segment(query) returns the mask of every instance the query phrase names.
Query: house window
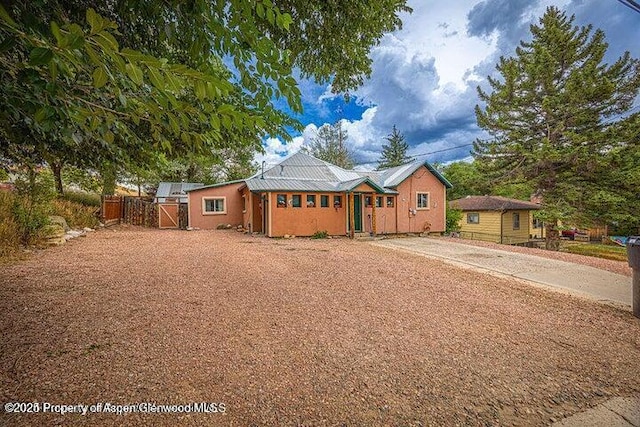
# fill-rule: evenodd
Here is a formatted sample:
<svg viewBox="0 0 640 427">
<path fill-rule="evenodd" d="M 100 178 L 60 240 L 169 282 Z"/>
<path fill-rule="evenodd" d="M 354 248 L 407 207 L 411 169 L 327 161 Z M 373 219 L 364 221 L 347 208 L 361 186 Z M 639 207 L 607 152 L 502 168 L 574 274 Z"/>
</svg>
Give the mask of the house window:
<svg viewBox="0 0 640 427">
<path fill-rule="evenodd" d="M 426 193 L 418 192 L 416 197 L 417 201 L 417 208 L 420 209 L 429 209 L 429 193 Z"/>
<path fill-rule="evenodd" d="M 381 208 L 383 203 L 383 197 L 381 196 L 376 196 L 376 207 Z"/>
<path fill-rule="evenodd" d="M 203 197 L 202 201 L 203 205 L 203 214 L 207 215 L 222 214 L 226 214 L 225 197 Z"/>
<path fill-rule="evenodd" d="M 386 206 L 389 207 L 394 207 L 394 197 L 387 197 L 386 202 Z"/>
<path fill-rule="evenodd" d="M 337 208 L 341 208 L 342 206 L 342 197 L 339 195 L 334 195 L 334 207 Z"/>
<path fill-rule="evenodd" d="M 365 207 L 371 207 L 372 205 L 372 200 L 371 196 L 365 196 Z"/>
<path fill-rule="evenodd" d="M 296 207 L 298 208 L 302 206 L 301 197 L 301 195 L 293 195 L 292 198 L 292 205 L 295 209 Z"/>
<path fill-rule="evenodd" d="M 543 228 L 544 226 L 543 221 L 539 220 L 541 219 L 534 218 L 533 221 L 532 227 L 535 228 Z"/>
<path fill-rule="evenodd" d="M 512 217 L 513 221 L 513 230 L 519 230 L 520 228 L 520 213 L 513 213 Z"/>
<path fill-rule="evenodd" d="M 242 208 L 243 212 L 246 212 L 246 208 L 247 200 L 246 201 L 247 196 L 243 196 L 242 199 Z"/>
<path fill-rule="evenodd" d="M 327 195 L 321 195 L 321 207 L 329 207 L 329 196 Z"/>
<path fill-rule="evenodd" d="M 286 202 L 286 194 L 277 194 L 277 207 L 285 208 L 287 203 Z"/>
<path fill-rule="evenodd" d="M 307 198 L 306 205 L 308 207 L 315 207 L 316 205 L 316 195 L 307 195 L 306 200 Z"/>
<path fill-rule="evenodd" d="M 467 213 L 467 223 L 470 224 L 479 224 L 479 213 Z"/>
</svg>

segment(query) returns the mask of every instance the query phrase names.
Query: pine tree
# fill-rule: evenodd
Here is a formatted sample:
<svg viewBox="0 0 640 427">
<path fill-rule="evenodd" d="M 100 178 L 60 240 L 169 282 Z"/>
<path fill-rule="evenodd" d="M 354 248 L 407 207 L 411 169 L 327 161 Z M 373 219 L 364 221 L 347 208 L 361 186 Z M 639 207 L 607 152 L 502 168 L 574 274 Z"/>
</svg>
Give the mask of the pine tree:
<svg viewBox="0 0 640 427">
<path fill-rule="evenodd" d="M 347 131 L 343 129 L 341 120 L 332 125 L 326 124 L 319 128 L 317 134 L 312 143 L 309 150 L 312 155 L 317 158 L 339 166 L 345 169 L 349 169 L 353 168 L 354 164 L 353 158 L 346 145 L 348 137 Z"/>
<path fill-rule="evenodd" d="M 612 65 L 602 64 L 607 47 L 604 33 L 600 30 L 593 32 L 591 27 L 573 27 L 574 15 L 569 18 L 555 7 L 549 7 L 537 25 L 531 25 L 532 41 L 521 42 L 513 58 L 501 58 L 497 66 L 501 78 L 489 77 L 490 94 L 478 87 L 479 98 L 486 104 L 483 108 L 476 106 L 477 124 L 489 133 L 490 139 L 475 141 L 474 154 L 482 171 L 504 181 L 518 181 L 527 180 L 543 199 L 542 215 L 547 225 L 548 247 L 555 248 L 557 233 L 555 226 L 558 220 L 569 223 L 598 221 L 597 213 L 589 210 L 594 192 L 616 193 L 617 189 L 606 180 L 605 171 L 611 170 L 612 154 L 628 144 L 624 130 L 630 121 L 619 117 L 630 110 L 640 87 L 640 63 L 627 52 Z"/>
<path fill-rule="evenodd" d="M 394 167 L 413 161 L 413 158 L 407 156 L 408 144 L 401 132 L 398 131 L 395 125 L 394 125 L 391 133 L 385 139 L 390 143 L 382 146 L 383 151 L 382 156 L 379 162 L 378 170 Z"/>
</svg>

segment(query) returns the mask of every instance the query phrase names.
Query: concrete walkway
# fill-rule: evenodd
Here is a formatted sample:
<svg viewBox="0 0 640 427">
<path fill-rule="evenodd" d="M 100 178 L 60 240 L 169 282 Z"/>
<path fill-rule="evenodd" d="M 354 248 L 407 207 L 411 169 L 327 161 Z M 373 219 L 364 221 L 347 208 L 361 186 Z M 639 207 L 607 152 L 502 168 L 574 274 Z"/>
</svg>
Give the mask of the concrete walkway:
<svg viewBox="0 0 640 427">
<path fill-rule="evenodd" d="M 631 278 L 618 274 L 588 266 L 531 255 L 469 245 L 436 239 L 414 237 L 371 241 L 374 245 L 406 251 L 440 259 L 445 262 L 466 268 L 478 270 L 498 276 L 508 276 L 527 281 L 533 284 L 610 304 L 630 310 L 632 301 L 632 293 Z"/>
<path fill-rule="evenodd" d="M 632 398 L 624 398 L 618 397 L 609 400 L 604 403 L 584 412 L 573 415 L 553 424 L 553 427 L 599 427 L 603 426 L 610 427 L 640 427 L 640 397 Z"/>
</svg>

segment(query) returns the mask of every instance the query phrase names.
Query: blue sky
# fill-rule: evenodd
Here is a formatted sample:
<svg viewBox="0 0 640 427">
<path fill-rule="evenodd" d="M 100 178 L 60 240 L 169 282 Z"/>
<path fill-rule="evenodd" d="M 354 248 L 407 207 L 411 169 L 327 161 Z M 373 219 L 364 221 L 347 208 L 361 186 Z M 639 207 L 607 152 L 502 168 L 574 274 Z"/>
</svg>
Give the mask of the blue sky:
<svg viewBox="0 0 640 427">
<path fill-rule="evenodd" d="M 529 25 L 538 20 L 548 6 L 553 5 L 575 16 L 577 25 L 591 25 L 604 31 L 609 47 L 605 60 L 610 63 L 628 50 L 634 58 L 640 58 L 640 15 L 615 0 L 491 0 L 475 1 L 408 0 L 414 12 L 403 16 L 403 29 L 384 36 L 380 44 L 372 49 L 373 70 L 370 79 L 354 92 L 350 103 L 345 104 L 341 95 L 331 94 L 330 87 L 307 80 L 298 80 L 303 96 L 304 114 L 299 118 L 305 127 L 304 131 L 287 144 L 277 139 L 265 140 L 265 154 L 255 157 L 258 162 L 276 163 L 281 157 L 297 151 L 312 140 L 318 127 L 341 119 L 349 134 L 348 145 L 356 160 L 364 168 L 374 168 L 380 156 L 381 148 L 394 123 L 404 135 L 410 146 L 409 154 L 418 155 L 433 153 L 424 157 L 431 162 L 448 162 L 469 157 L 470 147 L 452 148 L 471 143 L 483 134 L 476 124 L 474 107 L 478 102 L 476 87 L 485 83 L 487 75 L 495 73 L 495 64 L 500 56 L 513 56 L 519 42 L 530 38 Z"/>
</svg>

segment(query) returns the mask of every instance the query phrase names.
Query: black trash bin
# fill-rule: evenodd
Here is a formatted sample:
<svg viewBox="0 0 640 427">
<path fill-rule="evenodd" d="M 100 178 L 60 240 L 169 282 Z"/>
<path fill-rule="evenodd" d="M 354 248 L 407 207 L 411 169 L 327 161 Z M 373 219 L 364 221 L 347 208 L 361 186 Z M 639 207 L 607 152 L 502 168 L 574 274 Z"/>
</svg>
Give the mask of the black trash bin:
<svg viewBox="0 0 640 427">
<path fill-rule="evenodd" d="M 632 309 L 635 317 L 640 318 L 640 236 L 630 236 L 626 244 L 629 266 L 633 269 L 632 290 Z"/>
</svg>

